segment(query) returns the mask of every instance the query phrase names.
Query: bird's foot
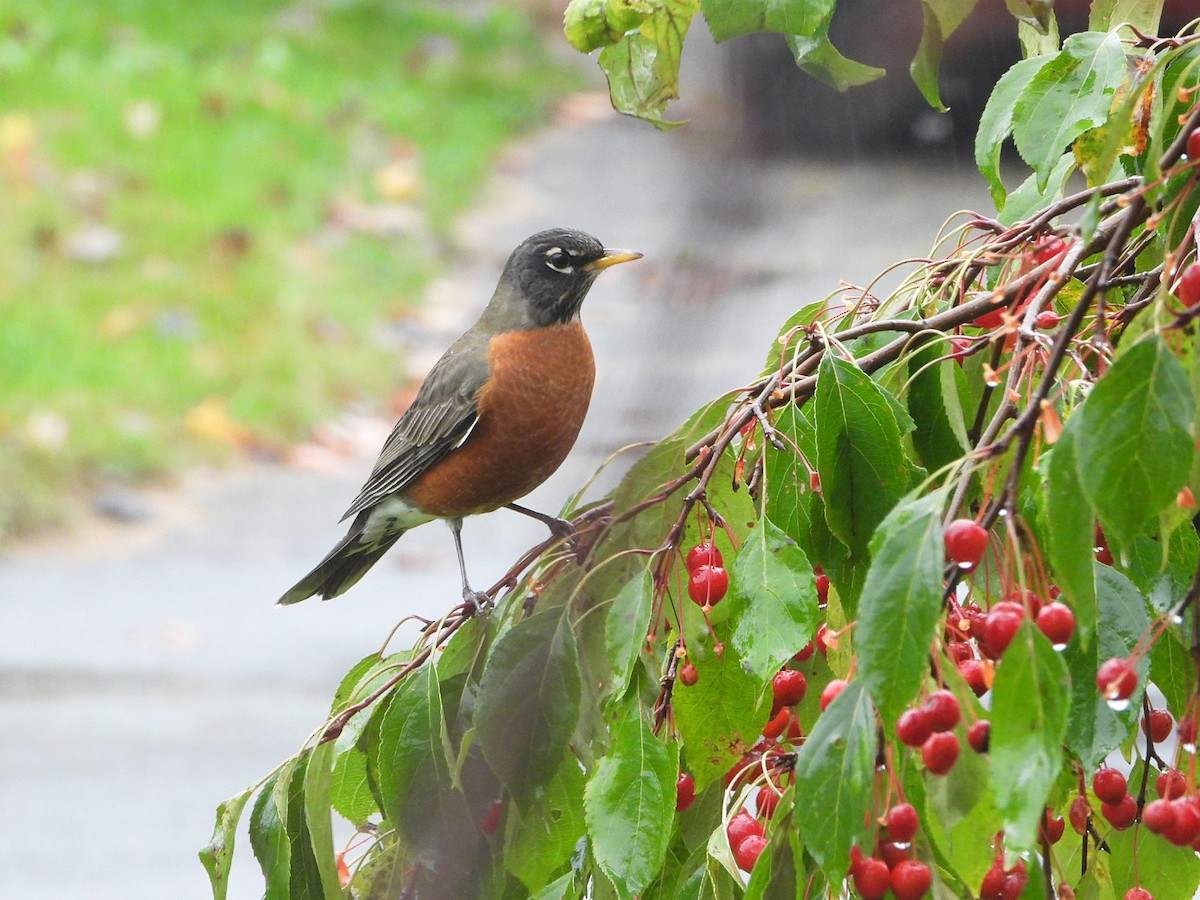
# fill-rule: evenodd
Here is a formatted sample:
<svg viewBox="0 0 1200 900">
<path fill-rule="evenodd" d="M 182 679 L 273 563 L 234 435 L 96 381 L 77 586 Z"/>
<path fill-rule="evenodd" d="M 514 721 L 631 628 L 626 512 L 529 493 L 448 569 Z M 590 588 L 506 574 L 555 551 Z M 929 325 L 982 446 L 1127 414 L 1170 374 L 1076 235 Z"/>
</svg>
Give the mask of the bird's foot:
<svg viewBox="0 0 1200 900">
<path fill-rule="evenodd" d="M 471 611 L 471 615 L 486 615 L 491 609 L 493 605 L 492 598 L 486 593 L 473 590 L 469 585 L 464 585 L 462 592 L 462 596 L 465 604 Z"/>
<path fill-rule="evenodd" d="M 576 537 L 576 532 L 572 523 L 567 520 L 555 517 L 551 517 L 546 520 L 546 524 L 553 535 L 562 539 L 574 546 Z"/>
</svg>

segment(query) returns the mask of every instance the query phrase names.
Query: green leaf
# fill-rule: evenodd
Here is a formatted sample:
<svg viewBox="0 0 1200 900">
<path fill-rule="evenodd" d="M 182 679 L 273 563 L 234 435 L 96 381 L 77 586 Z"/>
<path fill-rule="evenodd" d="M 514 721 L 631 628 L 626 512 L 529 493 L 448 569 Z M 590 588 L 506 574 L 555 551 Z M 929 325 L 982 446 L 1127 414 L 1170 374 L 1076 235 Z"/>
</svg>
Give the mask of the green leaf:
<svg viewBox="0 0 1200 900">
<path fill-rule="evenodd" d="M 1054 168 L 1045 185 L 1040 185 L 1040 176 L 1036 173 L 1032 174 L 1007 196 L 1003 209 L 999 218 L 1003 224 L 1012 224 L 1022 221 L 1061 197 L 1064 183 L 1075 168 L 1075 159 L 1073 153 L 1064 153 Z"/>
<path fill-rule="evenodd" d="M 606 642 L 608 659 L 612 667 L 614 695 L 619 696 L 624 693 L 634 666 L 646 641 L 653 604 L 653 579 L 649 569 L 645 568 L 630 580 L 615 598 L 607 616 L 606 627 Z"/>
<path fill-rule="evenodd" d="M 1075 439 L 1077 469 L 1084 492 L 1101 519 L 1110 543 L 1127 555 L 1135 539 L 1157 513 L 1171 506 L 1189 476 L 1193 452 L 1193 397 L 1185 370 L 1162 339 L 1153 335 L 1131 347 L 1117 359 L 1073 417 L 1077 419 Z"/>
<path fill-rule="evenodd" d="M 749 670 L 762 679 L 770 678 L 782 665 L 810 641 L 819 623 L 818 600 L 815 589 L 812 565 L 793 541 L 764 516 L 739 553 L 733 567 L 732 589 L 739 606 L 732 642 Z"/>
<path fill-rule="evenodd" d="M 835 8 L 835 0 L 776 0 L 766 3 L 761 0 L 701 0 L 701 8 L 713 37 L 718 43 L 733 37 L 765 31 L 808 36 L 824 35 Z"/>
<path fill-rule="evenodd" d="M 1196 675 L 1194 662 L 1184 642 L 1179 627 L 1171 624 L 1154 644 L 1150 653 L 1151 667 L 1150 677 L 1162 692 L 1170 709 L 1177 712 L 1186 709 L 1196 682 Z"/>
<path fill-rule="evenodd" d="M 635 707 L 632 715 L 616 727 L 610 753 L 600 761 L 585 790 L 584 811 L 593 854 L 598 865 L 613 882 L 621 897 L 633 897 L 648 885 L 662 865 L 670 836 L 676 796 L 675 783 L 678 772 L 678 748 L 665 746 L 654 736 Z"/>
<path fill-rule="evenodd" d="M 331 805 L 341 815 L 356 826 L 364 824 L 369 817 L 379 811 L 370 787 L 367 773 L 368 763 L 367 754 L 355 747 L 343 752 L 337 757 L 332 774 L 331 791 Z"/>
<path fill-rule="evenodd" d="M 581 685 L 574 635 L 564 609 L 549 609 L 517 623 L 498 640 L 487 663 L 477 703 L 476 738 L 490 767 L 520 802 L 530 797 L 535 788 L 548 782 L 561 760 L 579 717 Z"/>
<path fill-rule="evenodd" d="M 1043 525 L 1047 536 L 1047 553 L 1055 581 L 1072 606 L 1076 619 L 1074 640 L 1079 647 L 1088 647 L 1096 627 L 1097 605 L 1094 572 L 1094 514 L 1084 497 L 1077 473 L 1074 445 L 1078 426 L 1073 416 L 1046 460 Z"/>
<path fill-rule="evenodd" d="M 923 24 L 922 40 L 910 65 L 910 74 L 930 106 L 943 112 L 947 109 L 941 101 L 938 85 L 938 76 L 944 43 L 972 11 L 979 0 L 922 0 Z"/>
<path fill-rule="evenodd" d="M 676 725 L 683 739 L 688 761 L 699 792 L 722 776 L 757 738 L 769 710 L 768 694 L 763 680 L 752 675 L 743 667 L 736 648 L 726 644 L 722 656 L 690 647 L 689 660 L 695 665 L 699 677 L 697 683 L 689 687 L 677 682 L 672 697 Z"/>
<path fill-rule="evenodd" d="M 855 553 L 866 549 L 871 537 L 886 514 L 908 489 L 909 469 L 901 448 L 901 429 L 891 401 L 884 390 L 854 364 L 831 352 L 824 355 L 819 366 L 814 404 L 817 446 L 817 469 L 820 474 L 827 521 L 832 532 Z"/>
<path fill-rule="evenodd" d="M 505 857 L 509 870 L 520 879 L 531 893 L 539 891 L 570 859 L 585 831 L 583 808 L 585 777 L 581 768 L 569 758 L 558 768 L 554 777 L 528 810 L 514 810 L 506 841 Z"/>
<path fill-rule="evenodd" d="M 917 693 L 926 676 L 930 651 L 942 610 L 942 575 L 945 556 L 941 522 L 944 495 L 940 490 L 927 496 L 906 498 L 886 516 L 872 542 L 872 560 L 859 602 L 857 627 L 854 633 L 859 663 L 859 677 L 877 705 L 886 727 L 891 727 Z"/>
<path fill-rule="evenodd" d="M 915 424 L 912 436 L 914 447 L 924 467 L 932 472 L 962 457 L 969 449 L 959 385 L 965 378 L 959 365 L 949 360 L 933 363 L 947 352 L 944 342 L 931 342 L 910 357 L 910 370 L 914 372 L 906 395 L 908 412 Z"/>
<path fill-rule="evenodd" d="M 643 21 L 636 32 L 625 36 L 620 42 L 601 51 L 598 63 L 607 77 L 612 104 L 619 112 L 641 118 L 661 129 L 671 128 L 683 123 L 666 121 L 663 117 L 668 100 L 678 98 L 679 64 L 683 41 L 692 19 L 699 8 L 700 0 L 662 0 L 661 5 Z"/>
<path fill-rule="evenodd" d="M 209 876 L 214 900 L 225 900 L 228 889 L 228 879 L 233 857 L 237 827 L 246 804 L 253 792 L 252 787 L 221 802 L 216 809 L 216 823 L 212 838 L 199 852 L 200 859 Z"/>
<path fill-rule="evenodd" d="M 1019 21 L 1032 27 L 1044 34 L 1049 28 L 1053 13 L 1053 0 L 1006 0 L 1006 4 L 1009 11 Z"/>
<path fill-rule="evenodd" d="M 885 70 L 857 62 L 844 57 L 832 44 L 825 34 L 809 37 L 789 33 L 786 39 L 799 67 L 842 92 L 885 76 Z"/>
<path fill-rule="evenodd" d="M 980 835 L 994 835 L 1004 826 L 990 785 L 988 756 L 978 754 L 964 746 L 954 767 L 944 776 L 927 777 L 924 782 L 925 792 L 922 821 L 932 841 L 946 859 L 955 875 L 971 886 L 978 886 L 995 858 L 988 841 L 980 841 Z"/>
<path fill-rule="evenodd" d="M 264 783 L 252 809 L 250 823 L 250 839 L 253 852 L 261 867 L 266 885 L 264 900 L 290 900 L 290 844 L 286 824 L 287 820 L 288 784 L 298 761 L 294 757 Z"/>
<path fill-rule="evenodd" d="M 1066 733 L 1071 693 L 1071 684 L 1066 665 L 1030 620 L 1026 619 L 1005 653 L 994 682 L 990 755 L 992 766 L 992 788 L 1005 822 L 1005 845 L 1013 853 L 1034 848 L 1037 838 L 1037 826 L 1044 809 L 1048 792 L 1059 774 L 1062 764 L 1062 746 Z"/>
<path fill-rule="evenodd" d="M 1090 12 L 1088 30 L 1098 32 L 1113 29 L 1124 23 L 1130 24 L 1145 34 L 1157 34 L 1164 0 L 1093 0 Z"/>
<path fill-rule="evenodd" d="M 1120 712 L 1114 711 L 1100 695 L 1095 680 L 1100 662 L 1111 658 L 1128 656 L 1150 625 L 1144 598 L 1126 577 L 1111 567 L 1094 562 L 1098 607 L 1098 626 L 1095 639 L 1087 649 L 1073 640 L 1064 651 L 1073 686 L 1066 744 L 1087 769 L 1093 768 L 1129 735 L 1140 713 L 1140 699 L 1150 668 L 1150 661 L 1143 659 L 1137 665 L 1139 684 L 1129 708 Z"/>
<path fill-rule="evenodd" d="M 583 54 L 618 42 L 630 31 L 634 29 L 659 6 L 658 0 L 570 0 L 564 15 L 564 33 L 569 43 Z"/>
<path fill-rule="evenodd" d="M 1133 828 L 1123 832 L 1113 832 L 1105 837 L 1112 851 L 1109 866 L 1114 886 L 1121 892 L 1118 896 L 1136 885 L 1142 885 L 1157 900 L 1193 900 L 1200 885 L 1200 859 L 1193 853 L 1184 853 L 1164 840 L 1149 840 L 1144 833 L 1139 841 Z"/>
<path fill-rule="evenodd" d="M 795 811 L 797 824 L 809 851 L 832 883 L 839 883 L 845 876 L 851 845 L 866 842 L 868 813 L 872 809 L 876 747 L 875 714 L 862 681 L 852 680 L 823 713 L 798 753 L 795 768 L 795 783 L 804 787 L 795 792 Z"/>
<path fill-rule="evenodd" d="M 1017 102 L 1014 113 L 1014 137 L 1019 154 L 1034 170 L 1038 177 L 1038 188 L 1044 190 L 1065 149 L 1083 132 L 1104 123 L 1107 119 L 1114 94 L 1124 79 L 1126 70 L 1125 55 L 1118 34 L 1086 32 L 1068 36 L 1061 51 L 1035 74 Z"/>
<path fill-rule="evenodd" d="M 429 819 L 430 811 L 440 806 L 440 796 L 450 780 L 450 768 L 442 741 L 444 723 L 438 679 L 434 667 L 425 665 L 410 674 L 390 697 L 373 725 L 375 735 L 368 745 L 370 770 L 380 795 L 384 816 L 410 840 L 415 839 Z"/>
<path fill-rule="evenodd" d="M 1034 77 L 1052 58 L 1045 56 L 1022 60 L 1013 65 L 997 82 L 990 95 L 979 123 L 974 148 L 976 164 L 990 185 L 992 198 L 998 209 L 1004 207 L 1006 194 L 999 169 L 1002 146 L 1005 139 L 1012 133 L 1015 106 Z"/>
<path fill-rule="evenodd" d="M 320 889 L 314 896 L 332 900 L 342 897 L 335 859 L 331 810 L 331 782 L 335 745 L 330 741 L 313 748 L 308 755 L 302 787 L 303 830 L 311 853 L 311 868 L 315 869 L 317 880 L 312 886 Z"/>
</svg>

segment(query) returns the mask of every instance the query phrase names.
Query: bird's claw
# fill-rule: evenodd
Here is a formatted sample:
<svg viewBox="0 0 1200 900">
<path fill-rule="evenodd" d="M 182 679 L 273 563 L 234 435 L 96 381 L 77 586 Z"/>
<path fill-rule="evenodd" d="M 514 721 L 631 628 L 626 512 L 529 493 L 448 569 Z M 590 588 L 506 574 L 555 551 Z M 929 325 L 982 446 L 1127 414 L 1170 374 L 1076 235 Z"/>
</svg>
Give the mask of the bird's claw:
<svg viewBox="0 0 1200 900">
<path fill-rule="evenodd" d="M 462 595 L 464 602 L 472 611 L 471 615 L 486 615 L 493 605 L 492 598 L 486 593 L 473 590 L 469 586 L 465 586 L 462 591 Z"/>
</svg>

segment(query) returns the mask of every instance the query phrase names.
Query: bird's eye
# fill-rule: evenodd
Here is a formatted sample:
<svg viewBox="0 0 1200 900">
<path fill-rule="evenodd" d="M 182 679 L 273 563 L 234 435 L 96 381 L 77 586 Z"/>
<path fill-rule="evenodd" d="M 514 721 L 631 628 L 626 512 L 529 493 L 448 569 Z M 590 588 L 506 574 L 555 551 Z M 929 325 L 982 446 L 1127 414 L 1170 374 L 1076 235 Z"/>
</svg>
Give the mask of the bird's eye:
<svg viewBox="0 0 1200 900">
<path fill-rule="evenodd" d="M 573 274 L 574 268 L 570 255 L 565 251 L 556 247 L 546 251 L 546 262 L 547 266 L 556 271 L 565 274 Z"/>
</svg>

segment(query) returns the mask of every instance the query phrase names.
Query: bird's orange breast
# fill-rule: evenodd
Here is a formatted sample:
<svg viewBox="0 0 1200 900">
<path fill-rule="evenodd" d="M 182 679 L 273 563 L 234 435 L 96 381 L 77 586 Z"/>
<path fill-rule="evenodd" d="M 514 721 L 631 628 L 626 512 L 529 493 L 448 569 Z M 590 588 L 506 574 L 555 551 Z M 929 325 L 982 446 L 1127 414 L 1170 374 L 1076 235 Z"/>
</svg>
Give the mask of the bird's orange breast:
<svg viewBox="0 0 1200 900">
<path fill-rule="evenodd" d="M 479 420 L 463 444 L 413 482 L 406 492 L 406 498 L 430 514 L 441 516 L 464 516 L 493 510 L 515 501 L 537 487 L 558 468 L 574 444 L 586 415 L 594 382 L 594 361 L 590 343 L 579 322 L 505 333 L 492 337 L 488 353 L 491 374 L 479 397 Z"/>
</svg>

